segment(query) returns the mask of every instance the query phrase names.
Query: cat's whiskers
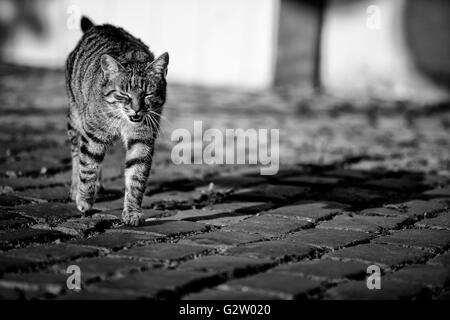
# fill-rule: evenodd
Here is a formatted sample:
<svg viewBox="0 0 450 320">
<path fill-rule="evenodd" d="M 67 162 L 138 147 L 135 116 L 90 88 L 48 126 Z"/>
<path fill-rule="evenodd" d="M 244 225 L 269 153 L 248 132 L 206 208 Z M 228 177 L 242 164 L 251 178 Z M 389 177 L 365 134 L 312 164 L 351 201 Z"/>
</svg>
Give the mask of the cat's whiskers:
<svg viewBox="0 0 450 320">
<path fill-rule="evenodd" d="M 160 117 L 160 119 L 162 119 L 166 121 L 170 124 L 172 123 L 164 116 L 160 113 L 158 113 L 152 110 L 150 110 L 149 113 L 151 113 L 153 115 Z"/>
<path fill-rule="evenodd" d="M 164 131 L 162 129 L 157 119 L 153 118 L 152 115 L 148 114 L 146 116 L 147 121 L 150 121 L 146 123 L 150 123 L 150 127 L 151 127 L 153 131 L 156 131 L 157 135 L 161 134 L 164 136 L 166 135 Z"/>
</svg>

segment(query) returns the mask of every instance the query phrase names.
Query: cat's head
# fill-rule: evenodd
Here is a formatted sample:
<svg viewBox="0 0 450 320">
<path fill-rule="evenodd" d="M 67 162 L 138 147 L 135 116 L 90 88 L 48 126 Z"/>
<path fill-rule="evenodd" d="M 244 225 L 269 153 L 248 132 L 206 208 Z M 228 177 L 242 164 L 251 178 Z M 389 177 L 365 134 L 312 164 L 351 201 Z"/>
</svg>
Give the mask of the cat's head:
<svg viewBox="0 0 450 320">
<path fill-rule="evenodd" d="M 105 101 L 112 109 L 115 116 L 119 115 L 125 117 L 130 123 L 137 124 L 144 122 L 146 117 L 150 116 L 154 120 L 158 120 L 166 97 L 166 78 L 169 59 L 168 53 L 165 53 L 160 56 L 151 62 L 133 61 L 121 64 L 116 59 L 111 56 L 106 54 L 102 55 L 100 62 L 104 80 L 102 88 L 103 97 Z"/>
</svg>

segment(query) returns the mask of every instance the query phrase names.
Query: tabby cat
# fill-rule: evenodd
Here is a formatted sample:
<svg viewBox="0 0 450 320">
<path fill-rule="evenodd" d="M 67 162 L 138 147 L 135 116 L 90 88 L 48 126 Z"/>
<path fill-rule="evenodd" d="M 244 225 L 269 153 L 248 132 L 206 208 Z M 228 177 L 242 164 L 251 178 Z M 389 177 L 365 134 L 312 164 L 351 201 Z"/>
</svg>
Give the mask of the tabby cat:
<svg viewBox="0 0 450 320">
<path fill-rule="evenodd" d="M 72 181 L 70 193 L 71 199 L 76 201 L 77 207 L 81 212 L 86 212 L 92 208 L 100 185 L 100 166 L 107 148 L 116 138 L 121 137 L 126 148 L 124 209 L 122 215 L 124 223 L 136 226 L 143 223 L 141 204 L 151 166 L 154 146 L 157 136 L 162 109 L 166 96 L 166 78 L 169 59 L 168 53 L 164 53 L 156 59 L 145 44 L 121 28 L 110 25 L 95 25 L 84 16 L 81 20 L 81 28 L 84 34 L 75 48 L 70 54 L 66 63 L 66 87 L 69 100 L 68 133 L 71 146 L 72 162 Z"/>
</svg>

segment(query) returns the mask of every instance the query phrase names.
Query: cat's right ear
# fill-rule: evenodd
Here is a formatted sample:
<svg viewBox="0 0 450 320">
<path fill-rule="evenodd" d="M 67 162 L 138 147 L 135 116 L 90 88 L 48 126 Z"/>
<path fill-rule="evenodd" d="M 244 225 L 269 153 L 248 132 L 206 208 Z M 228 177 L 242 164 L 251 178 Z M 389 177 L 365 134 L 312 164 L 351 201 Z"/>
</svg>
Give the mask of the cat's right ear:
<svg viewBox="0 0 450 320">
<path fill-rule="evenodd" d="M 107 54 L 105 54 L 101 56 L 101 60 L 100 62 L 105 78 L 108 79 L 112 77 L 116 74 L 122 69 L 123 69 L 122 65 L 114 59 L 114 58 Z"/>
</svg>

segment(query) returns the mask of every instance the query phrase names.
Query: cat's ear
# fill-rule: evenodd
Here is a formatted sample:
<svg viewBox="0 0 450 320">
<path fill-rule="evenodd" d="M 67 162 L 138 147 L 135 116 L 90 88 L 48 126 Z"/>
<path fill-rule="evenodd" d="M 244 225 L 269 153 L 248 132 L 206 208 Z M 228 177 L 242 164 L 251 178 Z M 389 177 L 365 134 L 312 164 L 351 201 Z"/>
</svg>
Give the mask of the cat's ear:
<svg viewBox="0 0 450 320">
<path fill-rule="evenodd" d="M 119 72 L 119 71 L 124 69 L 121 64 L 108 54 L 102 54 L 100 64 L 105 76 L 107 79 Z"/>
<path fill-rule="evenodd" d="M 164 77 L 167 75 L 169 59 L 169 53 L 165 52 L 148 65 L 146 69 L 149 71 L 153 71 L 163 75 Z"/>
</svg>

